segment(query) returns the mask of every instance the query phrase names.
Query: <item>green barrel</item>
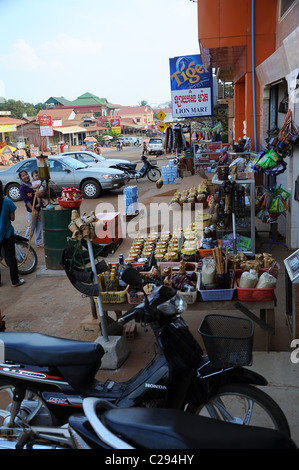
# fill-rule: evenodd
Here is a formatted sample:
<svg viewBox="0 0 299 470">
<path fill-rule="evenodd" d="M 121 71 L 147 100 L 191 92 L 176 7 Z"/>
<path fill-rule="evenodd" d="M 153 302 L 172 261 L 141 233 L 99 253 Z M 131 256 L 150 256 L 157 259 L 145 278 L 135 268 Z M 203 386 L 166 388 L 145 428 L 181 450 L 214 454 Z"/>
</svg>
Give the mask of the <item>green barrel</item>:
<svg viewBox="0 0 299 470">
<path fill-rule="evenodd" d="M 71 221 L 72 209 L 52 210 L 48 210 L 44 209 L 42 212 L 42 217 L 43 233 L 45 257 L 46 267 L 49 269 L 61 270 L 63 269 L 60 263 L 62 253 L 67 243 L 67 238 L 72 235 L 68 227 Z"/>
</svg>

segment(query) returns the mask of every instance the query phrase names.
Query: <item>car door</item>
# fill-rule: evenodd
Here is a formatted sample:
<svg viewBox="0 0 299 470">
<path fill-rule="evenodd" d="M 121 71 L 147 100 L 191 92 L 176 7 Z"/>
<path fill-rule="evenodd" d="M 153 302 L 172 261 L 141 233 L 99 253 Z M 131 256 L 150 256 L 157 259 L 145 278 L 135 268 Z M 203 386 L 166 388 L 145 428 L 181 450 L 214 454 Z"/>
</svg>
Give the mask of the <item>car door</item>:
<svg viewBox="0 0 299 470">
<path fill-rule="evenodd" d="M 66 187 L 70 186 L 79 187 L 75 183 L 74 170 L 63 162 L 62 161 L 49 159 L 50 174 L 51 180 L 54 184 L 53 185 L 54 190 L 57 189 L 62 189 L 62 187 Z"/>
</svg>

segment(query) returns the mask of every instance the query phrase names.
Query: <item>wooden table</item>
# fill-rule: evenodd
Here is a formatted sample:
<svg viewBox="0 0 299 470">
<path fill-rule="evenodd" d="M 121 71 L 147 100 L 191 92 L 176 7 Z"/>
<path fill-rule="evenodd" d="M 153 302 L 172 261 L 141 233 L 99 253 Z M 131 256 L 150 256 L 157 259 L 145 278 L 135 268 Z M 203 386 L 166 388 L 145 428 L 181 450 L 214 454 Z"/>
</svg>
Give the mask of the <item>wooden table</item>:
<svg viewBox="0 0 299 470">
<path fill-rule="evenodd" d="M 236 298 L 229 301 L 204 301 L 200 300 L 194 304 L 188 304 L 187 309 L 188 312 L 219 312 L 223 313 L 227 312 L 238 311 L 244 314 L 266 331 L 266 350 L 270 351 L 270 342 L 271 338 L 275 333 L 275 308 L 277 304 L 276 298 L 274 295 L 274 299 L 270 301 L 241 301 Z M 117 320 L 126 312 L 134 306 L 134 305 L 127 303 L 115 303 L 107 304 L 103 303 L 102 306 L 107 319 L 108 317 L 108 312 L 114 312 Z M 258 315 L 252 312 L 254 311 L 258 311 Z"/>
</svg>

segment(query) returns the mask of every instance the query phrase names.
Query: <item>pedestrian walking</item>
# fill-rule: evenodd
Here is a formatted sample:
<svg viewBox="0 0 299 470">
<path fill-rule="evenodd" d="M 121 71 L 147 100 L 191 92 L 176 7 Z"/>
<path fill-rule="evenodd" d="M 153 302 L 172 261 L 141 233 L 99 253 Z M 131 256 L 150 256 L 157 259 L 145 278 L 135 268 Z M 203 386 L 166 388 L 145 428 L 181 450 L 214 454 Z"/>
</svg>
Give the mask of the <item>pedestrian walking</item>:
<svg viewBox="0 0 299 470">
<path fill-rule="evenodd" d="M 25 235 L 26 238 L 29 238 L 30 232 L 31 228 L 31 236 L 33 236 L 35 231 L 35 242 L 37 247 L 42 247 L 42 222 L 40 213 L 41 207 L 33 207 L 35 192 L 30 181 L 30 177 L 26 171 L 21 171 L 19 174 L 22 184 L 20 187 L 20 195 L 24 202 L 27 212 L 28 222 L 28 226 Z M 32 209 L 33 211 L 33 219 L 32 216 Z M 30 225 L 32 220 L 32 226 Z"/>
<path fill-rule="evenodd" d="M 4 251 L 4 256 L 7 263 L 9 267 L 10 272 L 10 276 L 12 284 L 15 287 L 19 286 L 25 283 L 24 279 L 20 279 L 18 273 L 18 267 L 16 259 L 15 250 L 15 234 L 13 226 L 11 222 L 15 220 L 15 213 L 17 206 L 9 198 L 5 197 L 4 198 L 2 181 L 0 181 L 0 248 L 1 252 Z M 0 276 L 0 286 L 1 284 L 1 274 Z"/>
<path fill-rule="evenodd" d="M 148 153 L 147 144 L 144 140 L 143 145 L 143 155 L 147 155 Z"/>
</svg>

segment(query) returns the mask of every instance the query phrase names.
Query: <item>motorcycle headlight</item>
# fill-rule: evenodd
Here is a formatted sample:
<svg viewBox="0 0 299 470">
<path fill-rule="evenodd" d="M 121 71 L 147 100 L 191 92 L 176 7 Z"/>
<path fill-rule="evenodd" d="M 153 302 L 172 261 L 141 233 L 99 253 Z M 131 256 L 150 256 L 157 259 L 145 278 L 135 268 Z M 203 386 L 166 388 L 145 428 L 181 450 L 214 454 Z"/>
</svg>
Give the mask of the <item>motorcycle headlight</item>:
<svg viewBox="0 0 299 470">
<path fill-rule="evenodd" d="M 157 305 L 157 309 L 167 315 L 167 314 L 171 315 L 176 314 L 181 314 L 185 311 L 187 307 L 187 303 L 179 293 L 175 293 L 177 294 L 170 299 L 163 303 L 158 306 Z"/>
</svg>

